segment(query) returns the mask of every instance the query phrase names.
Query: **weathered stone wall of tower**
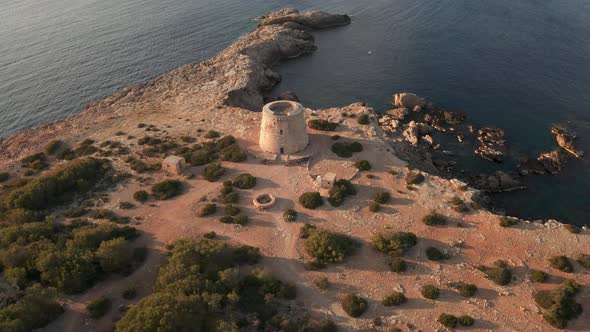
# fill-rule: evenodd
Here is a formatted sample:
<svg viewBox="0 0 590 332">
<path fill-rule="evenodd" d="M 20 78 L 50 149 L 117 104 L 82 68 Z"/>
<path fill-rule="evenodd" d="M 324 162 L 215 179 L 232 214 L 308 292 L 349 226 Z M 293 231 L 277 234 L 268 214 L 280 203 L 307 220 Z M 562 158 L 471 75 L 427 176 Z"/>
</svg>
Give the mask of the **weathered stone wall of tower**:
<svg viewBox="0 0 590 332">
<path fill-rule="evenodd" d="M 264 105 L 260 133 L 260 146 L 264 151 L 279 154 L 292 154 L 302 150 L 308 145 L 309 141 L 302 104 L 290 101 L 277 101 Z"/>
</svg>

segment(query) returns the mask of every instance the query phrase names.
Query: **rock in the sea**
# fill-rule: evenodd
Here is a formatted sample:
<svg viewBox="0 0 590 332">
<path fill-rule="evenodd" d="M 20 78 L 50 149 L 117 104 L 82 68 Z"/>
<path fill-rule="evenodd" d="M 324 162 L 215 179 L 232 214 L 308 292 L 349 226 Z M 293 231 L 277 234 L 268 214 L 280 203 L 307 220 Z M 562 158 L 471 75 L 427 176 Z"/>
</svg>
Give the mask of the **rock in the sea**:
<svg viewBox="0 0 590 332">
<path fill-rule="evenodd" d="M 552 134 L 554 135 L 559 146 L 566 151 L 573 155 L 577 158 L 582 158 L 584 154 L 583 151 L 578 150 L 575 145 L 576 136 L 565 131 L 565 130 L 555 127 L 551 129 Z"/>
<path fill-rule="evenodd" d="M 387 111 L 387 114 L 394 118 L 396 120 L 403 121 L 408 114 L 409 114 L 409 110 L 407 108 L 401 107 L 402 108 L 398 108 L 391 110 Z"/>
<path fill-rule="evenodd" d="M 456 125 L 461 123 L 466 119 L 466 115 L 462 113 L 449 111 L 443 111 L 443 115 L 445 120 L 448 124 Z"/>
<path fill-rule="evenodd" d="M 283 92 L 278 95 L 278 100 L 287 100 L 292 101 L 299 102 L 299 99 L 297 95 L 293 91 L 289 90 Z"/>
<path fill-rule="evenodd" d="M 288 8 L 289 9 L 284 9 L 263 18 L 259 25 L 261 26 L 278 25 L 289 25 L 290 28 L 293 28 L 293 23 L 297 24 L 297 27 L 305 27 L 313 29 L 322 29 L 350 24 L 351 20 L 348 15 L 336 15 L 316 10 L 317 11 L 312 11 L 301 14 L 296 9 Z"/>
<path fill-rule="evenodd" d="M 547 153 L 541 153 L 537 159 L 531 159 L 533 158 L 526 159 L 520 162 L 518 166 L 519 172 L 521 175 L 540 174 L 556 174 L 560 172 L 562 168 L 562 164 L 564 163 L 564 159 L 562 155 L 559 151 L 555 150 Z"/>
<path fill-rule="evenodd" d="M 475 178 L 475 182 L 477 187 L 482 190 L 492 192 L 507 192 L 517 190 L 521 190 L 526 188 L 517 177 L 502 171 L 498 171 L 490 175 L 481 175 Z"/>
<path fill-rule="evenodd" d="M 398 93 L 400 94 L 395 94 L 393 97 L 393 102 L 395 106 L 399 108 L 401 107 L 414 110 L 413 109 L 417 106 L 421 106 L 425 103 L 424 102 L 421 98 L 416 95 L 412 93 Z"/>
<path fill-rule="evenodd" d="M 487 127 L 479 130 L 477 137 L 480 145 L 476 148 L 475 153 L 488 160 L 498 162 L 502 162 L 506 149 L 505 147 L 504 132 L 501 128 L 493 128 Z"/>
</svg>

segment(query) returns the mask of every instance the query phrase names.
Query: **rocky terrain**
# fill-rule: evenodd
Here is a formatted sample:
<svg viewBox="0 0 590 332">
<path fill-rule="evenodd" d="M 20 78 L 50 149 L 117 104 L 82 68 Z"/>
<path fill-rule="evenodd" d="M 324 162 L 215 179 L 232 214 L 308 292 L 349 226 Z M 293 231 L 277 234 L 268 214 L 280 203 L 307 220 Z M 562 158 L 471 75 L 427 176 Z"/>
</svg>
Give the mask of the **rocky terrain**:
<svg viewBox="0 0 590 332">
<path fill-rule="evenodd" d="M 482 193 L 468 185 L 487 191 L 518 190 L 520 174 L 558 173 L 566 157 L 556 150 L 520 164 L 520 172 L 481 174 L 468 183 L 439 176 L 454 165 L 437 135 L 447 135 L 460 142 L 473 142 L 473 153 L 495 162 L 502 161 L 506 146 L 501 128 L 474 128 L 460 112 L 445 110 L 413 94 L 403 93 L 392 96 L 393 110 L 382 116 L 363 103 L 323 110 L 306 110 L 306 119 L 322 119 L 338 124 L 336 132 L 310 130 L 309 160 L 288 166 L 276 161 L 256 157 L 260 112 L 269 91 L 281 78 L 277 68 L 282 60 L 310 54 L 316 49 L 311 31 L 350 23 L 349 16 L 286 9 L 260 18 L 258 27 L 209 61 L 186 65 L 153 80 L 127 89 L 88 106 L 84 113 L 55 123 L 22 131 L 0 141 L 0 173 L 7 172 L 10 180 L 41 176 L 69 162 L 48 156 L 48 168 L 32 172 L 23 163 L 27 156 L 46 151 L 47 144 L 56 139 L 73 148 L 95 146 L 87 155 L 110 160 L 116 171 L 131 175 L 111 188 L 52 211 L 55 222 L 69 224 L 73 220 L 63 212 L 78 205 L 115 211 L 121 218 L 127 218 L 142 234 L 135 245 L 147 246 L 149 253 L 142 265 L 128 275 L 111 275 L 79 295 L 59 295 L 66 311 L 43 331 L 110 331 L 128 307 L 150 293 L 160 265 L 165 261 L 166 245 L 179 238 L 198 238 L 211 231 L 229 242 L 259 247 L 263 256 L 261 264 L 279 278 L 296 285 L 298 295 L 291 306 L 310 311 L 312 316 L 333 320 L 343 332 L 370 329 L 381 331 L 432 331 L 448 329 L 438 321 L 442 313 L 474 317 L 473 331 L 547 331 L 555 329 L 542 317 L 547 312 L 532 299 L 535 292 L 559 288 L 564 280 L 573 279 L 582 286 L 575 299 L 586 313 L 590 311 L 590 274 L 575 258 L 590 253 L 590 232 L 553 221 L 529 221 L 497 216 L 481 208 L 477 202 Z M 205 133 L 211 130 L 235 137 L 240 148 L 249 152 L 242 162 L 222 161 L 225 172 L 217 181 L 204 180 L 204 165 L 189 165 L 183 175 L 167 175 L 156 167 L 140 172 L 129 160 L 129 155 L 147 165 L 160 165 L 165 143 L 178 143 L 171 151 L 216 141 Z M 342 261 L 319 269 L 309 268 L 310 257 L 300 236 L 305 223 L 348 236 L 358 243 L 357 251 Z M 220 213 L 200 217 L 203 199 L 217 196 L 224 180 L 230 180 L 242 173 L 250 173 L 258 179 L 252 190 L 239 190 L 238 207 L 251 218 L 247 225 L 219 223 Z M 298 202 L 302 193 L 320 191 L 312 177 L 332 169 L 339 169 L 356 189 L 356 194 L 345 199 L 341 206 L 324 205 L 316 209 L 306 209 Z M 414 232 L 418 242 L 402 254 L 408 270 L 398 273 L 391 271 L 392 256 L 377 251 L 371 241 L 378 232 Z M 152 198 L 127 210 L 120 203 L 132 201 L 136 192 L 168 178 L 182 181 L 185 191 L 179 196 L 165 201 Z M 340 301 L 350 292 L 367 300 L 367 310 L 355 319 L 344 311 Z M 112 309 L 100 319 L 89 318 L 84 306 L 102 295 L 113 299 Z M 359 142 L 363 149 L 349 158 L 338 157 L 331 148 L 335 142 Z M 554 134 L 561 148 L 578 158 L 583 154 L 575 148 L 574 137 L 556 128 Z M 260 212 L 251 205 L 254 196 L 268 191 L 278 198 L 276 206 Z M 501 286 L 489 274 L 496 265 L 509 270 L 512 276 Z M 584 314 L 566 324 L 569 330 L 588 330 L 590 315 Z M 382 300 L 393 292 L 403 293 L 408 301 L 396 307 L 384 306 Z M 458 281 L 475 285 L 477 290 L 471 297 L 462 296 L 452 285 Z M 571 271 L 555 269 L 549 259 L 561 255 L 566 256 L 573 267 Z M 373 212 L 369 207 L 376 194 L 387 191 L 392 197 Z M 425 298 L 421 289 L 428 284 L 439 288 L 441 294 L 435 299 Z M 137 285 L 138 298 L 128 300 L 119 296 L 130 284 Z M 444 217 L 444 224 L 433 225 L 425 221 L 434 211 Z M 533 269 L 548 273 L 545 283 L 531 281 Z M 296 222 L 285 222 L 283 212 L 293 208 L 299 213 Z M 370 162 L 371 170 L 359 171 L 354 165 L 358 159 Z M 437 248 L 444 259 L 431 259 L 430 248 Z M 146 148 L 154 138 L 161 141 L 151 151 Z M 316 281 L 324 277 L 328 286 L 319 288 Z M 359 120 L 364 115 L 369 117 L 366 124 Z M 97 217 L 96 223 L 110 223 Z M 10 189 L 4 185 L 0 194 Z"/>
</svg>

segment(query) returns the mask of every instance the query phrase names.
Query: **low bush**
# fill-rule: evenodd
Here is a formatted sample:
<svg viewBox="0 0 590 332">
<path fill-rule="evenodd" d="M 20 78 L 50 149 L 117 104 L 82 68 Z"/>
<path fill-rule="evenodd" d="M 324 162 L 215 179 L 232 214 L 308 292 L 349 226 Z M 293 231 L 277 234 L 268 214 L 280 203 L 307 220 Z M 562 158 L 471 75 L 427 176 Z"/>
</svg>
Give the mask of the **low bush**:
<svg viewBox="0 0 590 332">
<path fill-rule="evenodd" d="M 458 291 L 458 293 L 464 297 L 470 297 L 474 296 L 478 289 L 476 285 L 462 282 L 452 282 L 448 285 L 452 288 Z"/>
<path fill-rule="evenodd" d="M 332 145 L 331 150 L 334 153 L 338 156 L 342 158 L 348 158 L 352 157 L 353 153 L 360 152 L 364 149 L 363 148 L 361 144 L 357 142 L 348 143 L 342 142 L 337 142 Z"/>
<path fill-rule="evenodd" d="M 428 259 L 433 261 L 437 261 L 446 260 L 450 258 L 449 255 L 442 252 L 438 249 L 434 247 L 428 247 L 425 252 Z"/>
<path fill-rule="evenodd" d="M 566 327 L 569 320 L 574 319 L 580 316 L 582 312 L 582 306 L 576 302 L 574 297 L 579 291 L 579 286 L 574 280 L 566 280 L 561 288 L 552 290 L 542 290 L 534 293 L 533 296 L 535 303 L 545 310 L 543 317 L 548 323 L 557 328 L 562 329 Z"/>
<path fill-rule="evenodd" d="M 149 194 L 147 191 L 143 190 L 139 190 L 134 193 L 133 197 L 137 202 L 144 203 L 148 200 L 149 196 Z"/>
<path fill-rule="evenodd" d="M 417 185 L 422 183 L 423 181 L 424 183 L 425 178 L 423 174 L 415 172 L 411 172 L 407 174 L 405 179 L 407 185 Z"/>
<path fill-rule="evenodd" d="M 590 254 L 580 254 L 577 258 L 578 263 L 587 269 L 590 269 Z"/>
<path fill-rule="evenodd" d="M 244 174 L 240 174 L 237 178 L 233 180 L 233 185 L 241 189 L 249 189 L 253 188 L 256 184 L 257 180 L 256 177 L 255 177 L 248 173 L 242 173 Z"/>
<path fill-rule="evenodd" d="M 217 238 L 217 236 L 216 232 L 212 231 L 210 232 L 208 232 L 203 235 L 204 238 L 207 239 L 213 239 Z"/>
<path fill-rule="evenodd" d="M 217 210 L 217 205 L 212 203 L 208 204 L 207 204 L 202 207 L 198 215 L 199 217 L 203 217 L 208 216 L 214 214 Z"/>
<path fill-rule="evenodd" d="M 135 207 L 135 205 L 133 203 L 125 201 L 121 201 L 123 202 L 120 202 L 119 207 L 121 209 L 131 209 Z"/>
<path fill-rule="evenodd" d="M 566 256 L 554 256 L 549 259 L 550 266 L 561 271 L 570 273 L 573 271 L 573 267 L 569 260 Z"/>
<path fill-rule="evenodd" d="M 449 314 L 443 313 L 439 316 L 438 321 L 438 322 L 448 328 L 454 328 L 456 327 L 458 322 L 457 317 L 454 316 Z"/>
<path fill-rule="evenodd" d="M 227 204 L 225 207 L 225 211 L 226 215 L 233 216 L 235 216 L 239 214 L 240 213 L 240 209 L 236 206 L 232 204 Z"/>
<path fill-rule="evenodd" d="M 530 275 L 529 277 L 532 282 L 543 283 L 547 280 L 548 276 L 548 274 L 542 271 L 538 270 L 532 270 L 530 271 Z"/>
<path fill-rule="evenodd" d="M 417 236 L 413 233 L 408 232 L 404 232 L 386 233 L 380 232 L 372 236 L 371 243 L 375 249 L 381 252 L 386 253 L 392 256 L 400 256 L 404 254 L 407 250 L 417 244 Z"/>
<path fill-rule="evenodd" d="M 224 216 L 220 218 L 220 222 L 227 224 L 233 224 L 234 222 L 234 218 L 231 216 L 225 215 L 227 216 Z"/>
<path fill-rule="evenodd" d="M 373 196 L 373 201 L 380 204 L 385 204 L 389 202 L 391 198 L 391 196 L 389 192 L 379 192 Z"/>
<path fill-rule="evenodd" d="M 0 312 L 0 331 L 30 331 L 44 327 L 63 313 L 64 309 L 57 301 L 57 293 L 54 288 L 42 288 L 40 284 L 36 284 L 31 287 L 27 288 L 23 296 L 16 301 L 7 294 L 4 294 L 4 302 Z"/>
<path fill-rule="evenodd" d="M 87 214 L 89 210 L 83 207 L 76 207 L 64 212 L 64 216 L 68 218 L 78 218 L 83 216 Z"/>
<path fill-rule="evenodd" d="M 360 114 L 357 118 L 357 123 L 363 125 L 369 124 L 369 115 L 367 114 Z"/>
<path fill-rule="evenodd" d="M 137 289 L 135 285 L 130 285 L 132 286 L 128 286 L 121 294 L 124 299 L 129 300 L 134 299 L 137 295 Z"/>
<path fill-rule="evenodd" d="M 304 247 L 308 255 L 321 262 L 330 263 L 335 263 L 342 262 L 347 257 L 353 254 L 358 246 L 357 242 L 351 238 L 342 234 L 329 232 L 329 231 L 317 229 L 312 229 L 309 236 L 304 242 Z"/>
<path fill-rule="evenodd" d="M 321 119 L 313 119 L 315 120 L 310 120 L 308 123 L 308 127 L 316 130 L 325 131 L 335 131 L 339 124 L 331 122 Z"/>
<path fill-rule="evenodd" d="M 21 165 L 26 168 L 29 168 L 35 170 L 42 170 L 48 167 L 49 165 L 47 161 L 46 155 L 44 153 L 40 152 L 26 157 L 21 160 Z"/>
<path fill-rule="evenodd" d="M 398 257 L 392 257 L 392 259 L 390 263 L 390 270 L 393 272 L 399 273 L 403 272 L 407 270 L 407 264 L 402 258 Z"/>
<path fill-rule="evenodd" d="M 247 224 L 249 221 L 249 217 L 246 215 L 242 213 L 240 213 L 234 217 L 234 223 L 237 224 L 242 225 L 242 226 Z"/>
<path fill-rule="evenodd" d="M 153 194 L 157 197 L 162 200 L 166 200 L 177 196 L 182 193 L 183 185 L 182 181 L 176 180 L 165 180 L 153 185 L 151 189 Z"/>
<path fill-rule="evenodd" d="M 385 306 L 397 306 L 407 302 L 407 298 L 406 297 L 403 293 L 398 292 L 394 292 L 382 299 L 382 304 Z"/>
<path fill-rule="evenodd" d="M 52 141 L 46 145 L 45 150 L 45 152 L 49 155 L 53 155 L 62 147 L 63 143 L 62 141 L 58 140 L 54 140 Z"/>
<path fill-rule="evenodd" d="M 115 221 L 119 218 L 118 217 L 112 210 L 106 209 L 97 209 L 92 211 L 91 218 L 96 219 L 105 219 L 111 221 Z"/>
<path fill-rule="evenodd" d="M 329 191 L 329 195 L 328 200 L 332 206 L 336 207 L 341 205 L 344 201 L 346 197 L 352 195 L 356 195 L 356 190 L 350 181 L 344 179 L 340 179 L 335 182 L 332 187 Z"/>
<path fill-rule="evenodd" d="M 297 220 L 298 214 L 294 209 L 287 209 L 283 214 L 283 219 L 287 222 L 293 222 Z"/>
<path fill-rule="evenodd" d="M 213 130 L 210 130 L 205 133 L 204 138 L 211 139 L 220 137 L 220 134 L 217 132 Z"/>
<path fill-rule="evenodd" d="M 446 224 L 447 222 L 447 218 L 443 215 L 440 214 L 435 211 L 432 211 L 431 213 L 422 218 L 423 223 L 429 226 L 441 226 Z"/>
<path fill-rule="evenodd" d="M 429 299 L 433 300 L 437 299 L 440 295 L 440 290 L 438 287 L 428 284 L 430 285 L 425 285 L 421 287 L 421 293 L 423 297 Z"/>
<path fill-rule="evenodd" d="M 461 315 L 463 316 L 458 317 L 458 321 L 460 325 L 467 327 L 473 326 L 475 322 L 475 321 L 471 316 L 465 315 Z"/>
<path fill-rule="evenodd" d="M 378 212 L 380 209 L 380 204 L 376 202 L 373 201 L 369 203 L 369 211 L 374 212 Z"/>
<path fill-rule="evenodd" d="M 511 227 L 517 224 L 518 222 L 518 220 L 517 219 L 509 218 L 505 216 L 501 216 L 500 218 L 499 216 L 499 225 L 502 227 Z"/>
<path fill-rule="evenodd" d="M 351 317 L 355 318 L 361 316 L 367 309 L 368 304 L 366 300 L 360 297 L 355 294 L 346 294 L 341 303 L 343 310 Z"/>
<path fill-rule="evenodd" d="M 325 290 L 328 289 L 329 285 L 329 282 L 327 277 L 323 276 L 321 277 L 315 278 L 313 282 L 315 286 L 319 289 Z"/>
<path fill-rule="evenodd" d="M 110 310 L 111 306 L 111 300 L 108 298 L 103 296 L 89 303 L 86 307 L 86 309 L 88 313 L 91 318 L 96 319 L 100 318 L 103 316 Z"/>
<path fill-rule="evenodd" d="M 303 224 L 305 225 L 301 228 L 300 237 L 302 239 L 306 239 L 310 237 L 312 233 L 316 231 L 317 229 L 318 228 L 314 225 L 310 224 Z"/>
<path fill-rule="evenodd" d="M 206 180 L 210 182 L 214 182 L 221 178 L 225 172 L 225 170 L 220 164 L 216 163 L 217 164 L 211 164 L 205 167 L 203 174 L 203 176 Z"/>
<path fill-rule="evenodd" d="M 354 165 L 359 171 L 367 171 L 371 169 L 372 167 L 369 161 L 365 160 L 358 160 L 360 161 L 356 161 Z"/>
<path fill-rule="evenodd" d="M 323 200 L 319 192 L 306 192 L 299 197 L 299 203 L 304 207 L 308 209 L 315 209 L 323 204 Z"/>
<path fill-rule="evenodd" d="M 459 213 L 464 213 L 469 211 L 469 208 L 461 198 L 457 196 L 454 196 L 449 203 L 451 204 L 453 210 Z"/>
<path fill-rule="evenodd" d="M 504 286 L 510 283 L 512 279 L 512 272 L 508 269 L 507 264 L 503 261 L 499 260 L 494 263 L 494 267 L 489 267 L 481 266 L 477 267 L 486 274 L 486 277 L 498 285 Z"/>
</svg>

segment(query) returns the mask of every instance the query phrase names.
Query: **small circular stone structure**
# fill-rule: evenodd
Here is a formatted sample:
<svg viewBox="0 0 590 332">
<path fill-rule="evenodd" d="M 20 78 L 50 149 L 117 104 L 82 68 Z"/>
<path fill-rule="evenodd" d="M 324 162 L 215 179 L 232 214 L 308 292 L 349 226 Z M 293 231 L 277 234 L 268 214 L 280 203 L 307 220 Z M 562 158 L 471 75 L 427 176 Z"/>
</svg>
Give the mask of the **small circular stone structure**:
<svg viewBox="0 0 590 332">
<path fill-rule="evenodd" d="M 309 139 L 302 105 L 294 101 L 280 100 L 264 105 L 262 112 L 262 118 L 259 144 L 262 150 L 276 154 L 293 154 L 302 150 L 309 144 Z"/>
<path fill-rule="evenodd" d="M 265 193 L 258 195 L 253 199 L 253 203 L 257 208 L 262 210 L 267 209 L 271 207 L 276 203 L 276 199 L 274 195 L 268 193 Z"/>
</svg>

